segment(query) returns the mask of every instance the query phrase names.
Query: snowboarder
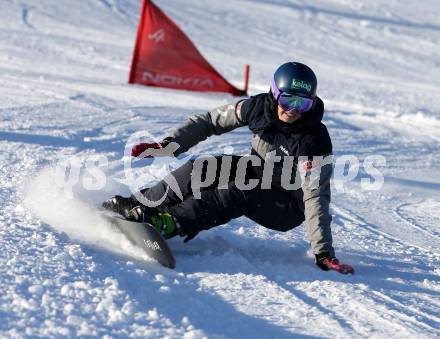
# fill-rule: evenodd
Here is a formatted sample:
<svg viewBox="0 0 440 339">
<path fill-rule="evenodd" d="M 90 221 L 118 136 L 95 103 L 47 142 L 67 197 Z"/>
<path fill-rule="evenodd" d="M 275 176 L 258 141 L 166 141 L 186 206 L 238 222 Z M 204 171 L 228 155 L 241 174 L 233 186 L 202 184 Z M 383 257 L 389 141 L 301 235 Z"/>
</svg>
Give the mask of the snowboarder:
<svg viewBox="0 0 440 339">
<path fill-rule="evenodd" d="M 153 208 L 141 204 L 135 195 L 128 197 L 116 196 L 104 202 L 103 207 L 121 214 L 131 220 L 150 223 L 160 231 L 166 239 L 178 235 L 186 237 L 185 241 L 192 239 L 200 232 L 242 216 L 246 216 L 262 226 L 279 231 L 288 231 L 305 222 L 306 233 L 317 264 L 323 270 L 333 269 L 345 274 L 353 272 L 352 266 L 338 263 L 332 244 L 330 202 L 330 180 L 333 169 L 332 163 L 325 160 L 332 155 L 332 143 L 326 127 L 321 121 L 324 113 L 324 104 L 317 94 L 317 79 L 311 68 L 299 62 L 289 62 L 280 66 L 273 75 L 269 93 L 264 93 L 239 101 L 235 104 L 222 106 L 204 114 L 193 116 L 160 143 L 139 143 L 132 148 L 132 157 L 144 157 L 146 152 L 165 148 L 173 142 L 179 146 L 172 155 L 177 156 L 212 135 L 219 135 L 246 125 L 253 132 L 251 155 L 259 161 L 244 160 L 239 156 L 224 156 L 215 158 L 220 163 L 228 158 L 231 174 L 226 183 L 220 172 L 221 165 L 216 167 L 215 180 L 204 188 L 201 184 L 199 195 L 195 195 L 195 187 L 191 180 L 194 176 L 196 162 L 192 160 L 170 173 L 178 184 L 180 195 L 169 187 L 169 180 L 162 180 L 155 185 L 138 193 L 150 201 L 163 200 L 159 206 Z M 292 168 L 294 182 L 296 170 L 303 168 L 306 174 L 297 189 L 285 189 L 285 166 Z M 245 175 L 248 185 L 250 180 L 258 179 L 260 183 L 248 190 L 237 184 L 238 169 L 243 163 L 247 164 Z M 318 186 L 307 185 L 304 178 L 318 167 Z M 273 163 L 269 186 L 264 181 L 267 162 Z M 206 166 L 202 168 L 201 178 L 211 174 Z M 288 157 L 296 160 L 287 162 Z"/>
</svg>

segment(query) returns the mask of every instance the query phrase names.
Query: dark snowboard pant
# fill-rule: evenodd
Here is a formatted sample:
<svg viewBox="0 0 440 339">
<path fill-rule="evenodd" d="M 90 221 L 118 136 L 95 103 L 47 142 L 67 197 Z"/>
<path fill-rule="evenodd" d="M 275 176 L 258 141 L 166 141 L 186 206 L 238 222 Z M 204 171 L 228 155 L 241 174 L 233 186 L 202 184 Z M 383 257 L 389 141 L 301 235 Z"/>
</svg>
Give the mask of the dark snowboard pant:
<svg viewBox="0 0 440 339">
<path fill-rule="evenodd" d="M 194 160 L 188 162 L 170 173 L 176 179 L 183 197 L 183 201 L 169 186 L 165 179 L 151 187 L 141 191 L 146 198 L 151 201 L 159 201 L 166 195 L 158 209 L 172 214 L 183 228 L 190 239 L 196 236 L 198 232 L 226 223 L 232 219 L 245 216 L 259 224 L 268 228 L 281 231 L 287 231 L 299 225 L 304 219 L 304 214 L 298 206 L 293 193 L 273 185 L 271 189 L 262 189 L 260 185 L 250 190 L 242 190 L 238 189 L 235 181 L 237 164 L 240 156 L 221 156 L 214 158 L 217 162 L 217 169 L 214 182 L 208 186 L 200 189 L 201 199 L 194 198 L 192 183 Z M 228 157 L 231 162 L 231 174 L 228 181 L 219 186 L 221 162 Z M 246 171 L 246 180 L 253 179 L 259 179 L 259 172 L 249 164 Z M 206 178 L 207 164 L 202 168 L 201 179 Z"/>
</svg>

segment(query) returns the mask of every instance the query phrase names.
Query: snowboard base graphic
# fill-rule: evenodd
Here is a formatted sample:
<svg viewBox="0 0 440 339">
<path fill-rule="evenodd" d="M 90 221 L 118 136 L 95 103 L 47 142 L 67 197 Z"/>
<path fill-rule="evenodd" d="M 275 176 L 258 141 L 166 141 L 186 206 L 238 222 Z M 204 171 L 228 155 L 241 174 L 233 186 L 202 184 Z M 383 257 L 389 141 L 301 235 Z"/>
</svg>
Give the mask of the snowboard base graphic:
<svg viewBox="0 0 440 339">
<path fill-rule="evenodd" d="M 151 225 L 147 223 L 143 223 L 135 222 L 124 219 L 121 215 L 109 212 L 103 212 L 102 214 L 105 219 L 115 226 L 135 245 L 141 248 L 146 252 L 148 256 L 154 259 L 164 266 L 168 268 L 174 269 L 176 264 L 175 259 L 166 241 L 158 231 Z"/>
</svg>

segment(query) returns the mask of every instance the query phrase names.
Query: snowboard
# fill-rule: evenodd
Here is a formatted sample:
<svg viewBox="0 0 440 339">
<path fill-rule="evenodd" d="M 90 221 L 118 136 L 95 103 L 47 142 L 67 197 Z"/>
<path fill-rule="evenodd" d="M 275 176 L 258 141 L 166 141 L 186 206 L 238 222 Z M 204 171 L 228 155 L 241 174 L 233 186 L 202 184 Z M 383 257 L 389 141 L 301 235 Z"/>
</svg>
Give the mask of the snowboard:
<svg viewBox="0 0 440 339">
<path fill-rule="evenodd" d="M 174 269 L 176 264 L 175 259 L 166 241 L 158 231 L 150 224 L 130 221 L 125 219 L 121 215 L 106 211 L 101 213 L 105 219 L 120 230 L 128 239 L 131 242 L 136 246 L 144 250 L 148 256 L 154 259 L 162 265 L 168 268 Z"/>
</svg>

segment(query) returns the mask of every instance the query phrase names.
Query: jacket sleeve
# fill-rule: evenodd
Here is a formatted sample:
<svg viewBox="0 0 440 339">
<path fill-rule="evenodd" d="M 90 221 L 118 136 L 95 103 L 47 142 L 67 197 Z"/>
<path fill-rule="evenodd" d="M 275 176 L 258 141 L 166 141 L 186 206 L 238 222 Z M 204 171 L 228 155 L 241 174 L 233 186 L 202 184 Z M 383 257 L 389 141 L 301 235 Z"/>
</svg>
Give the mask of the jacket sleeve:
<svg viewBox="0 0 440 339">
<path fill-rule="evenodd" d="M 185 123 L 179 127 L 168 137 L 166 139 L 175 142 L 179 145 L 179 149 L 175 153 L 176 156 L 186 151 L 192 147 L 210 136 L 223 134 L 232 130 L 247 125 L 239 117 L 239 111 L 242 101 L 240 101 L 235 104 L 230 104 L 222 106 L 204 114 L 194 115 Z"/>
<path fill-rule="evenodd" d="M 328 155 L 324 157 L 314 157 L 313 162 L 307 161 L 301 165 L 306 167 L 309 163 L 309 168 L 304 168 L 304 174 L 301 187 L 303 191 L 304 210 L 306 226 L 305 224 L 307 236 L 314 254 L 316 255 L 328 252 L 331 257 L 335 256 L 334 250 L 332 244 L 332 240 L 331 225 L 332 217 L 330 213 L 329 208 L 331 198 L 330 181 L 333 171 L 333 155 Z M 320 160 L 315 160 L 317 158 Z"/>
</svg>

